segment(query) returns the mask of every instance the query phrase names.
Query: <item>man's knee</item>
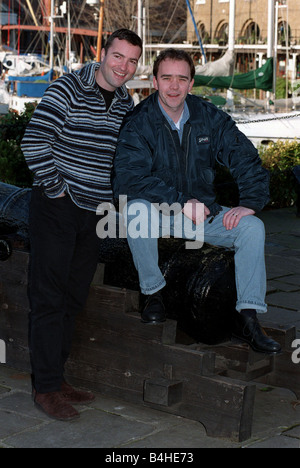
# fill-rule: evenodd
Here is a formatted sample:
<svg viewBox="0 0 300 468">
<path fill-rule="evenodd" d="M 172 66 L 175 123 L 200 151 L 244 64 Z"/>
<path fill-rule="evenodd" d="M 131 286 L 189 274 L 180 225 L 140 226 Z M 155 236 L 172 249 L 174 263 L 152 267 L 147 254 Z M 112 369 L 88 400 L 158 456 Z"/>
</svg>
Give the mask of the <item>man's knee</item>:
<svg viewBox="0 0 300 468">
<path fill-rule="evenodd" d="M 258 217 L 254 216 L 250 215 L 252 216 L 246 216 L 241 219 L 240 224 L 241 222 L 241 227 L 243 227 L 245 232 L 248 236 L 252 236 L 253 237 L 257 240 L 259 239 L 264 240 L 265 238 L 265 228 L 264 224 Z"/>
</svg>

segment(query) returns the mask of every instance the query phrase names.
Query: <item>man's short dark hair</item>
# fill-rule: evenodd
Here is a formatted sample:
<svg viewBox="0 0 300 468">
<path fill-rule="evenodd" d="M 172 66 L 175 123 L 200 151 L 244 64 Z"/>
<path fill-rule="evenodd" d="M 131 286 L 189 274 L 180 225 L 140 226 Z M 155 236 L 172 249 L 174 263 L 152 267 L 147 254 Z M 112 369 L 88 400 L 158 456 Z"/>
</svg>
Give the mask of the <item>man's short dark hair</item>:
<svg viewBox="0 0 300 468">
<path fill-rule="evenodd" d="M 162 61 L 164 61 L 168 59 L 172 60 L 183 61 L 187 62 L 190 68 L 191 74 L 191 79 L 193 79 L 195 75 L 195 67 L 192 59 L 190 55 L 186 52 L 182 50 L 172 48 L 168 48 L 161 52 L 154 62 L 153 71 L 155 78 L 157 78 L 159 67 Z"/>
<path fill-rule="evenodd" d="M 142 53 L 143 47 L 143 43 L 141 38 L 134 32 L 128 29 L 123 28 L 113 32 L 108 38 L 104 48 L 105 49 L 105 53 L 107 53 L 112 44 L 115 39 L 124 40 L 125 40 L 132 45 L 140 47 Z"/>
</svg>

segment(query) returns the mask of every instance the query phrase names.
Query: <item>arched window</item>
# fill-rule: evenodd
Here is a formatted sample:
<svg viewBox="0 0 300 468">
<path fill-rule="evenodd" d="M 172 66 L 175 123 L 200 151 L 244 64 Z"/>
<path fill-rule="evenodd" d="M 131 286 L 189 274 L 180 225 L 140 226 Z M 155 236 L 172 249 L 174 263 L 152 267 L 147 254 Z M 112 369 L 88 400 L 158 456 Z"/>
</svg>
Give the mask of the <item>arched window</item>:
<svg viewBox="0 0 300 468">
<path fill-rule="evenodd" d="M 258 41 L 260 37 L 260 29 L 256 22 L 251 22 L 247 27 L 245 31 L 246 42 L 249 44 L 256 44 Z"/>
<path fill-rule="evenodd" d="M 229 25 L 225 21 L 221 21 L 223 22 L 220 22 L 216 29 L 215 36 L 216 41 L 221 45 L 225 45 L 228 43 L 228 39 Z"/>
<path fill-rule="evenodd" d="M 260 29 L 257 23 L 256 23 L 252 20 L 250 20 L 244 25 L 241 36 L 246 44 L 257 44 L 260 39 Z"/>
<path fill-rule="evenodd" d="M 210 38 L 209 35 L 206 30 L 205 26 L 203 22 L 199 21 L 197 24 L 197 28 L 201 39 L 203 44 L 204 43 L 206 44 L 210 42 Z M 194 43 L 194 44 L 198 44 L 198 42 L 197 37 Z"/>
<path fill-rule="evenodd" d="M 286 42 L 286 41 L 288 37 L 288 42 L 290 42 L 291 36 L 291 29 L 289 25 L 288 25 L 286 21 L 281 20 L 278 24 L 278 44 L 284 44 L 285 46 Z"/>
</svg>

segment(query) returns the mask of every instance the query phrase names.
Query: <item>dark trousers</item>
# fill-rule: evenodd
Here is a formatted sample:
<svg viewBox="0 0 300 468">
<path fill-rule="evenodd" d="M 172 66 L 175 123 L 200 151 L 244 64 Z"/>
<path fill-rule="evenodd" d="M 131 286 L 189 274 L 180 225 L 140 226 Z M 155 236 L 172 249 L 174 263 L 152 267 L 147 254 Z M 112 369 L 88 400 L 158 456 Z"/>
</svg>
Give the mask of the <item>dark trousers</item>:
<svg viewBox="0 0 300 468">
<path fill-rule="evenodd" d="M 33 379 L 33 384 L 37 392 L 44 393 L 59 391 L 63 381 L 64 367 L 70 352 L 76 315 L 83 309 L 88 295 L 90 285 L 96 270 L 99 253 L 100 240 L 96 234 L 96 225 L 100 218 L 94 213 L 77 207 L 68 195 L 62 198 L 49 199 L 40 188 L 33 188 L 29 218 L 31 252 L 29 274 L 29 297 L 31 310 L 29 320 L 29 342 Z"/>
</svg>

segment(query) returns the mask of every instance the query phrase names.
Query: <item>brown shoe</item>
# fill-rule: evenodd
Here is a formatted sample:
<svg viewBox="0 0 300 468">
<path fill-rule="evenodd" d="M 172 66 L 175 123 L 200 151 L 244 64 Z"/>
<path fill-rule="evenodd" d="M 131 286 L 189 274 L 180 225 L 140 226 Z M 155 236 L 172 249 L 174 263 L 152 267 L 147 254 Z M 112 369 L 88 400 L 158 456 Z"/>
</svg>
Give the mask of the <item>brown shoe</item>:
<svg viewBox="0 0 300 468">
<path fill-rule="evenodd" d="M 68 403 L 64 397 L 62 392 L 52 392 L 43 394 L 39 393 L 35 393 L 34 403 L 37 407 L 43 411 L 50 417 L 57 420 L 64 421 L 69 421 L 80 418 L 80 414 Z"/>
<path fill-rule="evenodd" d="M 63 395 L 67 402 L 73 404 L 88 404 L 94 401 L 95 400 L 95 396 L 90 392 L 86 392 L 77 390 L 72 387 L 72 386 L 65 382 L 62 383 L 61 390 Z"/>
</svg>

